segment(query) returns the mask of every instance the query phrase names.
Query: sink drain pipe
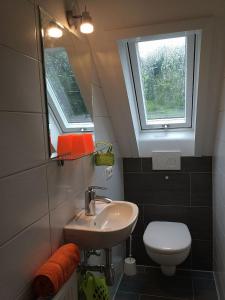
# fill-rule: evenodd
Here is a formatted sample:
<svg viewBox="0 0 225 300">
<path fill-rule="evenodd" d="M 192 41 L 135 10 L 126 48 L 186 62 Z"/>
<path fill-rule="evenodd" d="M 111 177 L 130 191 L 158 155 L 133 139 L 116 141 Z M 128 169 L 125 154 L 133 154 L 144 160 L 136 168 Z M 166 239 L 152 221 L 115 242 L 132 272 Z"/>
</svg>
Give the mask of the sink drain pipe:
<svg viewBox="0 0 225 300">
<path fill-rule="evenodd" d="M 110 249 L 106 248 L 105 250 L 104 248 L 105 254 L 105 265 L 89 265 L 88 262 L 88 258 L 93 255 L 97 256 L 101 256 L 96 251 L 92 250 L 86 251 L 88 250 L 84 250 L 84 259 L 82 263 L 80 264 L 79 269 L 82 272 L 80 273 L 88 271 L 104 273 L 106 281 L 106 283 L 108 286 L 112 286 L 114 284 L 115 278 L 115 273 L 112 262 L 112 249 Z"/>
</svg>

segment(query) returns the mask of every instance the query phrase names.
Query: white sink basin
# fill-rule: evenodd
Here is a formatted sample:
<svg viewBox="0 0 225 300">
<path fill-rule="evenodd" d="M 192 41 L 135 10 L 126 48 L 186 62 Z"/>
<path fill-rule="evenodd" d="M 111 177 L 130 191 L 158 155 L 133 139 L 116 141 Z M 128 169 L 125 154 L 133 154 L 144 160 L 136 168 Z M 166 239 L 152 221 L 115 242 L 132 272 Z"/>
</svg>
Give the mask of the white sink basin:
<svg viewBox="0 0 225 300">
<path fill-rule="evenodd" d="M 64 238 L 66 242 L 72 242 L 76 243 L 83 249 L 95 249 L 110 248 L 118 244 L 127 239 L 134 229 L 137 221 L 138 213 L 138 208 L 136 204 L 128 202 L 122 201 L 112 201 L 112 203 L 108 204 L 96 202 L 96 216 L 86 216 L 84 210 L 81 211 L 77 217 L 64 227 Z"/>
</svg>

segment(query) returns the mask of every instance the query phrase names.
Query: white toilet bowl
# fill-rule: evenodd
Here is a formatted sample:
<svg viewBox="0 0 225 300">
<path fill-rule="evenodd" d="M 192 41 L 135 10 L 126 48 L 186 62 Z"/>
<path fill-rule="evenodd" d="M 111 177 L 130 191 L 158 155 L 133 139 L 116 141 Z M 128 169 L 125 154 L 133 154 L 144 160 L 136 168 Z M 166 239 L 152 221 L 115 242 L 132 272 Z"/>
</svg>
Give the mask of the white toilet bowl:
<svg viewBox="0 0 225 300">
<path fill-rule="evenodd" d="M 188 256 L 190 252 L 191 246 L 191 236 L 188 228 L 185 224 L 181 223 L 173 222 L 164 222 L 156 221 L 148 224 L 148 225 L 144 233 L 143 239 L 146 250 L 151 259 L 157 263 L 160 264 L 163 274 L 170 276 L 174 275 L 176 271 L 176 266 L 182 263 Z"/>
</svg>

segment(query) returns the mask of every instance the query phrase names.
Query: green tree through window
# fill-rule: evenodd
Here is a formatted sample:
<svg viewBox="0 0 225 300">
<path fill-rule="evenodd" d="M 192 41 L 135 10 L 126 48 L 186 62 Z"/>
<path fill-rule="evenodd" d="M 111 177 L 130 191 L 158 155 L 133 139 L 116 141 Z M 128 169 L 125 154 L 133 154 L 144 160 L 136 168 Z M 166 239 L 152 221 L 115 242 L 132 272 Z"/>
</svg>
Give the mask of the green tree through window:
<svg viewBox="0 0 225 300">
<path fill-rule="evenodd" d="M 144 97 L 146 118 L 146 120 L 176 118 L 185 118 L 185 81 L 186 73 L 185 75 L 186 63 L 186 41 L 185 37 L 180 37 L 178 38 L 173 38 L 143 42 L 138 43 L 138 50 L 141 78 Z"/>
</svg>

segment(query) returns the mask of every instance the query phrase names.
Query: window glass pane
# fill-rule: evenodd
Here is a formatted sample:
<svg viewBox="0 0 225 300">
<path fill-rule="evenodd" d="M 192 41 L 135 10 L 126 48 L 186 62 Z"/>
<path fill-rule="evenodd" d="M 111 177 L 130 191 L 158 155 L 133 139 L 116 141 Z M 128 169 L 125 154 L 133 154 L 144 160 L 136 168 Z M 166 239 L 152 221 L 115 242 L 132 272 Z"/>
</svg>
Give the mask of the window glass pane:
<svg viewBox="0 0 225 300">
<path fill-rule="evenodd" d="M 85 105 L 73 72 L 69 62 L 68 56 L 66 50 L 63 48 L 50 48 L 45 50 L 45 55 L 44 57 L 45 61 L 46 75 L 49 83 L 55 94 L 57 101 L 61 108 L 69 124 L 70 123 L 79 123 L 92 122 L 90 115 L 87 110 Z"/>
<path fill-rule="evenodd" d="M 149 41 L 138 42 L 137 45 L 142 87 L 142 91 L 144 100 L 146 123 L 149 124 L 154 123 L 158 118 L 158 121 L 167 119 L 180 119 L 180 122 L 185 122 L 185 93 L 186 71 L 186 37 L 178 37 L 176 38 L 171 38 Z"/>
</svg>

